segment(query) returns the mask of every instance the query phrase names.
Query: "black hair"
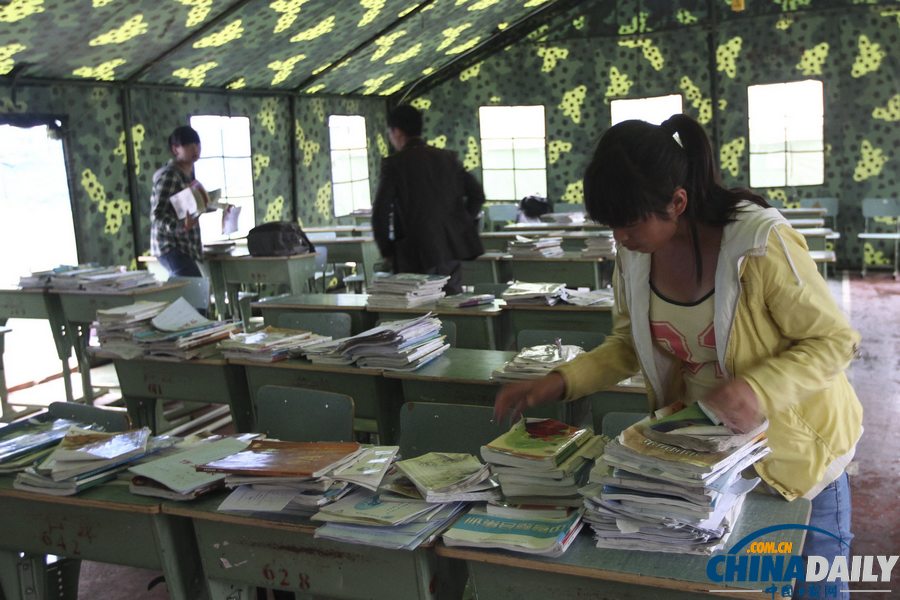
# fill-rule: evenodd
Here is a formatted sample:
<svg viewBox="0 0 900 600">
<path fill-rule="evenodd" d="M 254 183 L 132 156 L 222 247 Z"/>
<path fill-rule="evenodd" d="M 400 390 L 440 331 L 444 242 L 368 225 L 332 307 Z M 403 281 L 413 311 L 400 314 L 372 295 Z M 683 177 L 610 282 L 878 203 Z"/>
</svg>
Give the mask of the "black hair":
<svg viewBox="0 0 900 600">
<path fill-rule="evenodd" d="M 584 177 L 585 208 L 592 219 L 614 228 L 631 225 L 654 214 L 664 219 L 670 218 L 666 210 L 676 190 L 682 187 L 686 192 L 688 201 L 683 217 L 688 220 L 699 280 L 701 272 L 697 224 L 722 226 L 733 220 L 737 204 L 745 199 L 764 208 L 770 206 L 763 198 L 746 189 L 726 189 L 721 183 L 709 138 L 701 125 L 688 115 L 675 114 L 658 126 L 639 120 L 623 121 L 613 126 L 602 135 Z"/>
<path fill-rule="evenodd" d="M 199 144 L 200 142 L 200 137 L 196 130 L 189 126 L 178 126 L 171 134 L 168 139 L 169 146 L 170 148 L 175 145 L 180 145 L 182 146 L 194 143 Z"/>
<path fill-rule="evenodd" d="M 408 104 L 401 104 L 392 109 L 388 115 L 387 123 L 388 127 L 399 129 L 409 136 L 416 137 L 421 136 L 423 128 L 423 121 L 422 114 L 415 108 Z"/>
</svg>

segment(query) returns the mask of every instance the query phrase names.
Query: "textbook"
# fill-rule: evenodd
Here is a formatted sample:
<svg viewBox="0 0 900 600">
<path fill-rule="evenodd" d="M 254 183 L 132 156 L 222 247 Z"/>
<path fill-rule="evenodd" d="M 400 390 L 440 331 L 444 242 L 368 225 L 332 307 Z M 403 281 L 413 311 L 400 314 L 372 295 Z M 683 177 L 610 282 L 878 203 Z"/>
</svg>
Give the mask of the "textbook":
<svg viewBox="0 0 900 600">
<path fill-rule="evenodd" d="M 508 431 L 481 448 L 481 455 L 486 462 L 517 467 L 536 468 L 554 468 L 564 461 L 594 435 L 589 429 L 580 429 L 552 419 L 523 418 Z"/>
<path fill-rule="evenodd" d="M 355 457 L 360 450 L 360 445 L 355 442 L 290 442 L 264 439 L 252 441 L 247 449 L 227 457 L 195 466 L 198 471 L 217 472 L 244 475 L 295 477 L 320 477 Z"/>
<path fill-rule="evenodd" d="M 37 469 L 40 474 L 48 475 L 56 482 L 82 475 L 101 471 L 145 454 L 150 436 L 150 429 L 146 427 L 139 429 L 118 433 L 110 433 L 87 430 L 72 425 L 56 448 Z"/>
<path fill-rule="evenodd" d="M 488 465 L 483 464 L 471 454 L 460 453 L 430 452 L 414 458 L 396 462 L 396 467 L 408 477 L 427 502 L 437 502 L 436 495 L 443 495 L 441 502 L 458 494 L 465 494 L 470 491 L 483 491 L 480 484 L 491 477 Z M 496 484 L 487 486 L 487 490 L 494 489 Z"/>
<path fill-rule="evenodd" d="M 726 426 L 712 422 L 698 402 L 684 408 L 674 407 L 666 407 L 657 412 L 661 417 L 639 426 L 641 433 L 649 439 L 660 443 L 678 446 L 682 448 L 704 452 L 721 452 L 742 446 L 766 431 L 768 427 L 768 421 L 764 419 L 757 427 L 747 433 L 734 433 Z"/>
<path fill-rule="evenodd" d="M 445 546 L 463 546 L 483 548 L 498 548 L 513 551 L 555 557 L 562 555 L 575 539 L 583 524 L 581 520 L 582 511 L 578 510 L 563 518 L 515 518 L 489 514 L 482 507 L 475 507 L 456 521 L 442 536 Z"/>
</svg>

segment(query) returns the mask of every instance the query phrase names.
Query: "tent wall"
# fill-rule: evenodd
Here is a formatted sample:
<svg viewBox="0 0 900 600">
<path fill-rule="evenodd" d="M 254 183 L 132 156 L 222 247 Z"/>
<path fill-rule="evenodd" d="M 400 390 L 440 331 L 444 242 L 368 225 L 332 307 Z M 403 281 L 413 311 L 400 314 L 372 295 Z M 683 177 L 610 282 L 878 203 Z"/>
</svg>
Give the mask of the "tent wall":
<svg viewBox="0 0 900 600">
<path fill-rule="evenodd" d="M 677 3 L 587 2 L 526 40 L 492 55 L 470 69 L 413 99 L 426 113 L 427 137 L 442 140 L 467 160 L 467 166 L 480 166 L 478 106 L 543 104 L 546 109 L 548 155 L 548 193 L 554 201 L 582 202 L 580 179 L 599 136 L 610 123 L 609 100 L 682 93 L 686 112 L 704 123 L 719 151 L 723 178 L 728 186 L 749 186 L 749 148 L 747 116 L 747 85 L 815 79 L 824 80 L 826 165 L 823 185 L 755 190 L 762 195 L 792 204 L 805 197 L 837 196 L 841 203 L 838 225 L 842 238 L 835 246 L 840 264 L 859 267 L 864 255 L 869 264 L 889 264 L 893 252 L 877 243 L 861 245 L 855 235 L 862 230 L 861 200 L 868 196 L 896 196 L 898 188 L 898 149 L 900 145 L 900 71 L 897 52 L 891 52 L 900 24 L 897 9 L 846 2 L 815 2 L 819 10 L 783 12 L 781 6 L 810 4 L 748 2 L 745 13 L 731 13 L 727 2 L 717 2 L 711 19 L 707 2 L 683 1 Z"/>
</svg>

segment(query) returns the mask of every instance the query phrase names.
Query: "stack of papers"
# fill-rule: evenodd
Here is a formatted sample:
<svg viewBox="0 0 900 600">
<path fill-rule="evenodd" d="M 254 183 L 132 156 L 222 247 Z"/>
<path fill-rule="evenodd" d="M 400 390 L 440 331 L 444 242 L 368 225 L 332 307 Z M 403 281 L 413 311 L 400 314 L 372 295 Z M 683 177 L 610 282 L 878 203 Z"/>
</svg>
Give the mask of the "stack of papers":
<svg viewBox="0 0 900 600">
<path fill-rule="evenodd" d="M 436 537 L 467 505 L 462 502 L 452 502 L 444 504 L 430 504 L 422 500 L 404 498 L 388 494 L 359 491 L 323 508 L 311 518 L 326 523 L 315 531 L 314 537 L 393 549 L 412 550 Z"/>
<path fill-rule="evenodd" d="M 72 495 L 83 489 L 111 479 L 132 462 L 148 453 L 152 448 L 148 444 L 151 432 L 147 427 L 120 433 L 109 433 L 87 430 L 72 425 L 55 449 L 37 466 L 28 468 L 18 474 L 13 485 L 18 489 L 56 495 Z"/>
<path fill-rule="evenodd" d="M 497 482 L 491 479 L 490 469 L 471 454 L 457 453 L 431 452 L 417 457 L 396 462 L 397 469 L 405 475 L 417 489 L 426 502 L 435 503 L 495 500 L 499 498 L 499 488 Z"/>
<path fill-rule="evenodd" d="M 133 304 L 107 309 L 97 310 L 97 318 L 94 325 L 100 346 L 91 349 L 95 355 L 110 358 L 136 358 L 143 355 L 144 350 L 135 339 L 136 334 L 153 331 L 151 320 L 166 308 L 169 303 L 164 301 L 141 301 Z"/>
<path fill-rule="evenodd" d="M 324 336 L 306 331 L 265 327 L 264 329 L 250 333 L 233 333 L 229 339 L 218 343 L 218 347 L 224 357 L 230 359 L 238 359 L 269 363 L 300 356 L 306 347 L 331 340 L 330 336 Z"/>
<path fill-rule="evenodd" d="M 494 294 L 480 294 L 462 293 L 454 295 L 447 296 L 439 300 L 436 305 L 436 309 L 458 308 L 462 308 L 492 305 L 495 299 Z"/>
<path fill-rule="evenodd" d="M 507 504 L 531 504 L 561 506 L 581 506 L 581 498 L 578 493 L 579 487 L 585 483 L 591 461 L 602 453 L 603 439 L 595 436 L 589 429 L 579 429 L 552 419 L 537 419 L 529 418 L 520 420 L 507 432 L 481 448 L 482 458 L 491 465 L 491 470 L 497 477 Z"/>
<path fill-rule="evenodd" d="M 319 507 L 339 499 L 355 487 L 347 482 L 329 477 L 331 472 L 353 462 L 362 453 L 359 444 L 338 442 L 288 442 L 276 440 L 253 440 L 246 449 L 221 459 L 195 466 L 197 470 L 209 473 L 225 474 L 225 486 L 237 488 L 220 504 L 218 510 L 225 512 L 250 513 L 269 513 L 273 512 L 306 516 L 313 514 Z"/>
<path fill-rule="evenodd" d="M 765 436 L 766 422 L 749 434 L 733 435 L 723 427 L 714 425 L 696 403 L 682 410 L 664 409 L 653 419 L 648 418 L 628 428 L 607 445 L 602 458 L 591 472 L 588 485 L 581 490 L 586 506 L 585 520 L 591 523 L 598 547 L 708 555 L 722 548 L 735 525 L 745 496 L 758 482 L 758 478 L 744 479 L 740 473 L 768 453 Z"/>
<path fill-rule="evenodd" d="M 506 291 L 502 294 L 502 298 L 509 304 L 520 305 L 542 305 L 551 306 L 556 304 L 560 300 L 565 298 L 565 284 L 561 283 L 531 283 L 518 281 L 514 281 Z"/>
<path fill-rule="evenodd" d="M 178 298 L 150 320 L 153 329 L 134 332 L 133 339 L 142 350 L 145 356 L 178 360 L 209 357 L 215 355 L 218 351 L 216 343 L 229 337 L 239 329 L 239 324 L 222 321 L 212 321 L 202 316 L 183 298 Z"/>
<path fill-rule="evenodd" d="M 356 364 L 361 367 L 391 370 L 414 370 L 438 357 L 450 347 L 440 334 L 441 322 L 429 313 L 417 318 L 386 322 L 376 327 L 351 337 L 315 344 L 304 349 L 304 353 L 312 362 L 320 364 Z"/>
<path fill-rule="evenodd" d="M 564 300 L 566 304 L 581 306 L 613 306 L 614 302 L 613 292 L 611 289 L 589 290 L 583 290 L 567 288 L 565 291 Z"/>
<path fill-rule="evenodd" d="M 586 220 L 586 215 L 582 212 L 552 212 L 540 216 L 542 221 L 560 224 L 583 224 Z"/>
<path fill-rule="evenodd" d="M 508 241 L 507 248 L 508 253 L 515 257 L 542 257 L 542 258 L 563 256 L 564 252 L 561 246 L 562 241 L 562 237 L 529 237 L 517 235 L 514 240 Z"/>
<path fill-rule="evenodd" d="M 387 275 L 376 275 L 372 284 L 369 288 L 369 294 L 367 306 L 371 308 L 411 308 L 431 304 L 444 297 L 443 287 L 449 280 L 449 276 L 432 275 L 409 273 L 399 273 Z"/>
<path fill-rule="evenodd" d="M 123 266 L 109 266 L 105 267 L 93 266 L 81 266 L 73 268 L 63 267 L 55 269 L 49 273 L 47 284 L 50 288 L 64 290 L 85 290 L 99 292 L 114 292 L 158 284 L 157 280 L 147 271 L 126 271 Z"/>
<path fill-rule="evenodd" d="M 441 536 L 446 546 L 462 546 L 482 548 L 498 548 L 511 551 L 553 557 L 560 556 L 566 551 L 582 528 L 581 510 L 577 510 L 566 516 L 554 518 L 546 517 L 506 517 L 490 514 L 482 507 L 473 507 L 469 512 L 459 519 Z"/>
<path fill-rule="evenodd" d="M 616 253 L 616 247 L 614 237 L 610 234 L 605 234 L 585 238 L 585 246 L 581 253 L 582 256 L 588 258 L 598 258 L 611 259 L 615 257 Z"/>
<path fill-rule="evenodd" d="M 492 374 L 492 380 L 503 382 L 514 381 L 525 379 L 539 379 L 557 367 L 569 362 L 585 351 L 580 346 L 557 343 L 527 347 L 519 351 L 513 359 L 509 361 L 499 370 L 495 370 Z"/>
</svg>

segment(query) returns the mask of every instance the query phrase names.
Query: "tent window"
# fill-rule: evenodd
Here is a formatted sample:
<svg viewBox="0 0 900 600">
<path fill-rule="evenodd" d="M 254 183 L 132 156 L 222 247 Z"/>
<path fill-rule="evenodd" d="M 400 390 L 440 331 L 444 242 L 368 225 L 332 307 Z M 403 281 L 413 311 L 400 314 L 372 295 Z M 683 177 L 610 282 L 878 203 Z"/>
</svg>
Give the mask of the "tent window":
<svg viewBox="0 0 900 600">
<path fill-rule="evenodd" d="M 243 236 L 255 225 L 254 200 L 249 118 L 208 115 L 191 116 L 190 124 L 198 133 L 201 140 L 201 156 L 195 165 L 195 176 L 208 191 L 221 190 L 220 202 L 234 205 L 241 208 L 238 220 L 238 230 L 233 235 L 238 237 Z M 213 211 L 200 216 L 201 237 L 204 243 L 227 238 L 222 232 L 222 211 Z"/>
<path fill-rule="evenodd" d="M 821 81 L 808 80 L 797 82 L 748 86 L 748 115 L 750 158 L 750 185 L 755 188 L 785 186 L 818 185 L 824 183 L 824 116 L 823 85 Z"/>
<path fill-rule="evenodd" d="M 611 116 L 611 124 L 614 125 L 622 121 L 636 119 L 641 120 L 658 125 L 674 114 L 679 114 L 683 112 L 683 97 L 679 94 L 672 95 L 627 99 L 620 99 L 612 100 L 610 104 Z"/>
<path fill-rule="evenodd" d="M 516 201 L 528 195 L 547 196 L 545 115 L 544 106 L 481 106 L 479 110 L 480 132 L 482 153 L 483 183 L 486 199 L 490 201 Z"/>
<path fill-rule="evenodd" d="M 330 155 L 331 159 L 333 194 L 333 210 L 336 217 L 348 215 L 355 211 L 370 209 L 371 205 L 368 164 L 368 147 L 366 133 L 366 122 L 364 117 L 355 115 L 330 115 L 329 121 Z"/>
</svg>

